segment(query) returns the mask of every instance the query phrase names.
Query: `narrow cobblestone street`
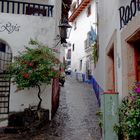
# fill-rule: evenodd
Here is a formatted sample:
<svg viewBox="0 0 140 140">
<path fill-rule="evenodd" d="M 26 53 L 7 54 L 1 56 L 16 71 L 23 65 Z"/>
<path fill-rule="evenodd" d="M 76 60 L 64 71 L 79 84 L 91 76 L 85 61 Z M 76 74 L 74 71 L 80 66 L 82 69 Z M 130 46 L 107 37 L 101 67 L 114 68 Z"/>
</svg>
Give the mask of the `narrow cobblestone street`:
<svg viewBox="0 0 140 140">
<path fill-rule="evenodd" d="M 93 93 L 92 89 L 89 85 L 81 83 L 78 83 L 77 81 L 70 79 L 72 78 L 67 78 L 67 80 L 64 88 L 61 88 L 61 95 L 60 102 L 60 106 L 56 115 L 52 123 L 50 134 L 52 133 L 53 137 L 54 135 L 56 136 L 55 140 L 100 140 L 100 136 L 98 127 L 97 123 L 97 119 L 96 115 L 95 115 L 98 109 L 98 107 L 95 95 Z"/>
<path fill-rule="evenodd" d="M 20 136 L 13 135 L 6 138 L 7 137 L 0 137 L 1 140 L 16 139 L 16 140 L 20 139 L 27 140 L 100 140 L 100 133 L 97 122 L 97 116 L 95 115 L 99 108 L 97 104 L 97 101 L 95 96 L 90 85 L 84 83 L 80 83 L 68 76 L 66 79 L 65 86 L 61 88 L 60 104 L 56 114 L 53 119 L 49 126 L 50 127 L 45 127 L 39 132 L 35 135 L 30 137 L 25 135 L 24 137 L 20 135 Z"/>
</svg>

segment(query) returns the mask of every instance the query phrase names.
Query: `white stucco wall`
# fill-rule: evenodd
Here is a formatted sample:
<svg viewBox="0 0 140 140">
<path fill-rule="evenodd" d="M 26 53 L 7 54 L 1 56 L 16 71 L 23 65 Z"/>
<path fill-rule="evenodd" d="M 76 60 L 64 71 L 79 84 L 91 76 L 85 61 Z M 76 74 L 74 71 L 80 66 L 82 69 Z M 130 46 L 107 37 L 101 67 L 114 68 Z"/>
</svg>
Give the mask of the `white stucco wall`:
<svg viewBox="0 0 140 140">
<path fill-rule="evenodd" d="M 99 58 L 96 67 L 94 71 L 95 71 L 94 75 L 96 80 L 103 89 L 105 89 L 105 57 L 106 54 L 105 54 L 107 46 L 110 40 L 113 33 L 117 27 L 119 23 L 119 21 L 118 14 L 119 16 L 118 9 L 118 1 L 112 0 L 114 1 L 107 1 L 103 0 L 98 2 L 98 24 L 99 42 Z"/>
<path fill-rule="evenodd" d="M 19 50 L 21 52 L 26 48 L 23 46 L 29 46 L 28 43 L 31 39 L 29 38 L 36 39 L 51 48 L 56 44 L 55 39 L 58 32 L 57 26 L 59 22 L 61 15 L 61 1 L 51 1 L 50 3 L 51 5 L 55 4 L 57 5 L 54 10 L 55 16 L 51 17 L 34 16 L 22 15 L 10 14 L 4 13 L 0 13 L 0 40 L 4 41 L 11 48 L 13 55 L 14 56 L 18 55 Z M 16 86 L 15 85 L 11 85 L 10 100 L 10 112 L 16 111 L 22 111 L 30 105 L 37 105 L 39 100 L 38 101 L 37 94 L 37 89 L 24 90 L 22 91 L 15 92 L 16 88 Z M 43 87 L 42 85 L 43 94 L 42 92 L 41 96 L 43 100 L 42 103 L 42 107 L 46 109 L 49 109 L 50 113 L 50 120 L 51 118 L 51 104 L 52 92 L 51 85 L 49 86 L 44 85 Z M 7 24 L 18 27 L 18 30 L 14 30 L 12 33 L 8 33 L 8 30 L 12 29 L 10 28 L 9 27 L 6 29 L 3 27 L 7 25 L 5 24 Z M 59 56 L 61 54 L 57 54 L 59 58 Z M 44 1 L 41 2 L 45 2 L 45 0 Z M 48 0 L 47 3 L 48 5 Z"/>
<path fill-rule="evenodd" d="M 71 23 L 73 27 L 71 31 L 69 41 L 71 44 L 71 50 L 72 54 L 71 61 L 71 65 L 72 71 L 76 71 L 74 70 L 77 69 L 77 72 L 84 73 L 85 73 L 86 67 L 86 55 L 87 55 L 85 51 L 84 44 L 84 42 L 87 38 L 87 33 L 91 30 L 91 26 L 94 28 L 92 29 L 96 29 L 96 24 L 95 26 L 96 20 L 96 12 L 95 1 L 93 1 L 89 4 L 91 4 L 91 14 L 88 18 L 87 15 L 87 10 L 88 6 L 84 9 L 76 19 Z M 81 59 L 82 61 L 82 70 L 79 69 L 80 61 Z M 74 25 L 76 21 L 76 27 L 77 27 L 75 31 L 74 29 Z M 73 43 L 74 45 L 74 52 L 73 49 Z"/>
<path fill-rule="evenodd" d="M 2 13 L 0 15 L 0 26 L 5 25 L 9 22 L 13 25 L 19 26 L 19 31 L 13 31 L 13 33 L 9 34 L 8 34 L 7 30 L 5 30 L 2 32 L 0 32 L 0 39 L 5 40 L 9 45 L 12 49 L 13 55 L 17 55 L 18 53 L 18 51 L 20 51 L 24 50 L 24 47 L 26 44 L 27 46 L 30 39 L 30 38 L 35 39 L 49 46 L 49 47 L 53 47 L 55 32 L 55 28 L 52 27 L 55 27 L 55 19 L 51 17 L 47 17 L 31 16 L 19 15 Z M 1 29 L 2 31 L 2 28 Z"/>
<path fill-rule="evenodd" d="M 37 106 L 39 102 L 39 99 L 37 95 L 38 93 L 38 88 L 33 88 L 29 90 L 27 89 L 20 91 L 16 92 L 15 89 L 16 91 L 16 87 L 15 85 L 11 85 L 10 102 L 10 112 L 19 112 L 24 111 L 24 109 L 29 107 L 30 106 Z M 51 109 L 52 105 L 51 103 L 52 99 L 52 95 L 51 90 L 52 92 L 52 86 L 50 85 L 45 85 L 45 84 L 41 86 L 41 90 L 42 90 L 41 96 L 42 100 L 41 107 L 45 109 L 49 109 L 50 113 L 49 111 L 49 118 L 51 121 Z"/>
<path fill-rule="evenodd" d="M 117 90 L 119 93 L 121 99 L 122 95 L 122 83 L 123 79 L 122 70 L 122 63 L 121 44 L 121 33 L 123 30 L 124 29 L 120 30 L 120 23 L 119 8 L 122 6 L 130 5 L 131 0 L 123 0 L 125 1 L 119 0 L 111 0 L 105 1 L 107 0 L 103 0 L 98 2 L 98 7 L 99 23 L 99 27 L 98 25 L 99 31 L 99 59 L 95 70 L 95 77 L 98 82 L 103 89 L 105 89 L 105 80 L 106 82 L 105 75 L 105 55 L 106 49 L 112 36 L 114 31 L 116 30 L 117 46 L 116 45 L 117 53 L 117 59 L 116 70 L 117 78 L 116 76 L 117 82 Z"/>
</svg>

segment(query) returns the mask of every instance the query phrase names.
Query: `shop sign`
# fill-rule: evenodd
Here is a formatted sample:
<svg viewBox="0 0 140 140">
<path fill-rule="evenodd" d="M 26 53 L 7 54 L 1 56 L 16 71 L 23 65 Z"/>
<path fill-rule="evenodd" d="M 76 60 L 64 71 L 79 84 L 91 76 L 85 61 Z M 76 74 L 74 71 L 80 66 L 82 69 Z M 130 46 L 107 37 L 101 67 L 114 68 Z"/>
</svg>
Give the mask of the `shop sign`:
<svg viewBox="0 0 140 140">
<path fill-rule="evenodd" d="M 140 11 L 140 0 L 131 0 L 130 4 L 126 6 L 122 6 L 119 8 L 120 18 L 120 29 L 121 29 L 126 25 L 127 25 L 130 20 L 135 16 L 138 11 Z"/>
</svg>

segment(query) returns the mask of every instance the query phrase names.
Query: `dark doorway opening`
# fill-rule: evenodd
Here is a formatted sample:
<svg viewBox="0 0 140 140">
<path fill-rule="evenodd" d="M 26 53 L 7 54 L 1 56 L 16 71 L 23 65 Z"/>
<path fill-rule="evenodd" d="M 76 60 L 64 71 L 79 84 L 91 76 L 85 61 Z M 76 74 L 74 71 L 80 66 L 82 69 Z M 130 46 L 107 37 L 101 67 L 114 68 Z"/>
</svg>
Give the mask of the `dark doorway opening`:
<svg viewBox="0 0 140 140">
<path fill-rule="evenodd" d="M 138 82 L 140 82 L 140 40 L 139 40 L 135 42 L 134 43 L 134 56 L 135 66 L 136 80 Z"/>
</svg>

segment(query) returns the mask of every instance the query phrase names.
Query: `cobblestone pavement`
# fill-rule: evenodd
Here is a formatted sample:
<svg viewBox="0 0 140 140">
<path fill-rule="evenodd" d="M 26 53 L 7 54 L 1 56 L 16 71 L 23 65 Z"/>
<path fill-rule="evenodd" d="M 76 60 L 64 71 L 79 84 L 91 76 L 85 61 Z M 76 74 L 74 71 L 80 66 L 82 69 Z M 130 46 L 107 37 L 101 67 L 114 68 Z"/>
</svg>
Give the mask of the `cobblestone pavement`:
<svg viewBox="0 0 140 140">
<path fill-rule="evenodd" d="M 98 107 L 96 98 L 94 94 L 90 85 L 84 83 L 80 83 L 73 79 L 68 76 L 65 83 L 65 86 L 61 88 L 60 104 L 56 114 L 50 124 L 44 127 L 39 131 L 32 135 L 25 134 L 3 135 L 0 136 L 0 140 L 100 140 L 100 133 L 97 122 L 97 116 L 95 115 L 99 108 Z"/>
</svg>

